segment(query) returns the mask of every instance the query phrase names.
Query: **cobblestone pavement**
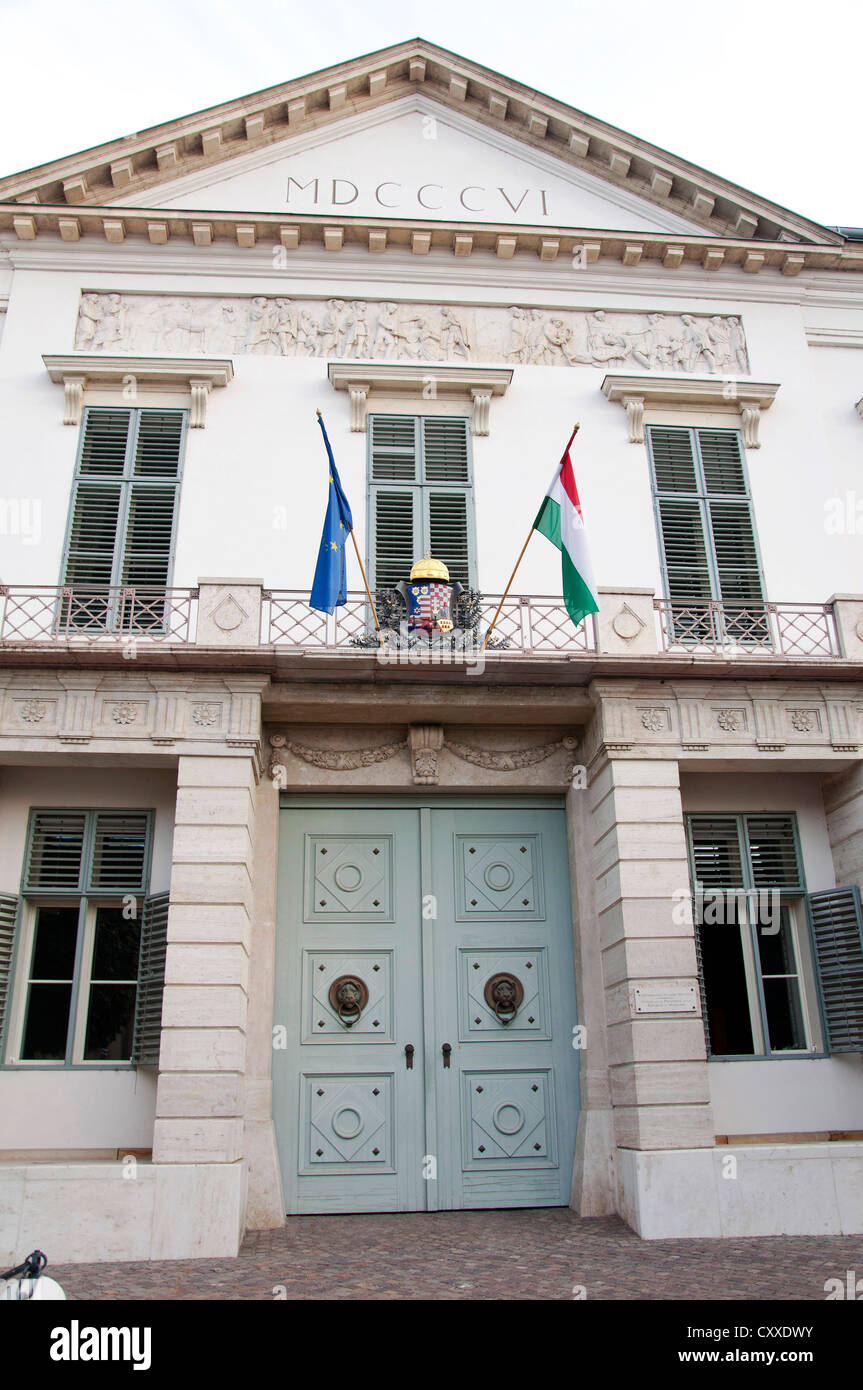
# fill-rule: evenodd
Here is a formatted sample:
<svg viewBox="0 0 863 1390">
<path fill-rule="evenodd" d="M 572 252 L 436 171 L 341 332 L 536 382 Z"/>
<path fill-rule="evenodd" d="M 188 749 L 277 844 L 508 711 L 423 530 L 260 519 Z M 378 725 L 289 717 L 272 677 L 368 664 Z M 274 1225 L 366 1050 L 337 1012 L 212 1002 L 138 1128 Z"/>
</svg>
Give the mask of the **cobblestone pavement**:
<svg viewBox="0 0 863 1390">
<path fill-rule="evenodd" d="M 752 1300 L 825 1300 L 824 1282 L 853 1268 L 863 1273 L 863 1237 L 779 1237 L 742 1239 L 642 1241 L 617 1218 L 583 1220 L 567 1208 L 509 1211 L 292 1217 L 283 1229 L 248 1234 L 238 1258 L 188 1261 L 52 1265 L 48 1272 L 61 1282 L 70 1298 L 89 1300 L 269 1300 L 278 1296 L 301 1300 L 423 1300 L 572 1300 L 575 1286 L 584 1286 L 588 1300 L 670 1300 L 693 1299 Z"/>
</svg>

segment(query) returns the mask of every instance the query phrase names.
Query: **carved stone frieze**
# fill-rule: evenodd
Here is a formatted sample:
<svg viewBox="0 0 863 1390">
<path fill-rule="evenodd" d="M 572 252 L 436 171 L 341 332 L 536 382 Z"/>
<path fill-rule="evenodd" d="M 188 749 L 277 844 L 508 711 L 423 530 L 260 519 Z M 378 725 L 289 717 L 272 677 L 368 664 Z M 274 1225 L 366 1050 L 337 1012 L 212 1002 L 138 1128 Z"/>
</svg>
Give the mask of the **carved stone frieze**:
<svg viewBox="0 0 863 1390">
<path fill-rule="evenodd" d="M 284 735 L 273 734 L 269 741 L 274 752 L 270 765 L 271 776 L 275 767 L 281 766 L 280 751 L 284 749 L 308 764 L 329 771 L 355 771 L 389 760 L 405 748 L 407 740 L 372 747 L 349 749 L 334 749 L 316 748 L 288 739 Z"/>
<path fill-rule="evenodd" d="M 527 365 L 630 367 L 672 373 L 749 374 L 749 362 L 744 330 L 739 317 L 526 307 L 472 306 L 434 303 L 248 296 L 179 296 L 86 292 L 81 298 L 74 346 L 79 352 L 100 353 L 267 355 L 350 360 L 505 363 Z M 478 402 L 478 433 L 485 433 L 487 401 Z M 630 408 L 630 427 L 637 428 L 639 405 L 635 400 Z M 361 409 L 360 400 L 351 400 L 354 413 Z"/>
<path fill-rule="evenodd" d="M 486 769 L 502 772 L 514 771 L 536 765 L 557 753 L 563 748 L 572 754 L 577 746 L 577 739 L 567 736 L 562 739 L 523 749 L 501 750 L 487 749 L 445 739 L 444 745 L 448 751 L 460 759 Z"/>
</svg>

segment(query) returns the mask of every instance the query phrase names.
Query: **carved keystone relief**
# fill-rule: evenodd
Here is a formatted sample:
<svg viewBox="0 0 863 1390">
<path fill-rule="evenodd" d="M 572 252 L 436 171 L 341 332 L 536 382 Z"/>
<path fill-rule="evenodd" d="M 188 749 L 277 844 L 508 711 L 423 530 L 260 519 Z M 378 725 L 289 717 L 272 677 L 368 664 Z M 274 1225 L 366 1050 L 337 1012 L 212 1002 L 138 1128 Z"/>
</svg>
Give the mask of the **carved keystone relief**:
<svg viewBox="0 0 863 1390">
<path fill-rule="evenodd" d="M 621 367 L 628 365 L 655 371 L 708 374 L 748 374 L 750 369 L 743 325 L 736 316 L 572 310 L 549 308 L 449 305 L 409 302 L 272 297 L 155 295 L 86 292 L 81 298 L 74 347 L 81 352 L 132 352 L 144 355 L 267 355 L 350 360 L 507 363 L 514 365 Z"/>
</svg>

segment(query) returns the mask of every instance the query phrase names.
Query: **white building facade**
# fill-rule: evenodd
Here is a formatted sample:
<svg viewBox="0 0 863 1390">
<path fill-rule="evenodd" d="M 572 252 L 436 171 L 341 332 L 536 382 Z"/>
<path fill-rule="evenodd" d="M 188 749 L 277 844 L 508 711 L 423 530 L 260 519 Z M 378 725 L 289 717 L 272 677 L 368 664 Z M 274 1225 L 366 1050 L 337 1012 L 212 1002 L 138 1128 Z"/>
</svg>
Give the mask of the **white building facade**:
<svg viewBox="0 0 863 1390">
<path fill-rule="evenodd" d="M 416 40 L 0 182 L 0 396 L 4 426 L 0 584 L 0 1245 L 11 1261 L 36 1244 L 57 1261 L 234 1255 L 245 1230 L 278 1226 L 298 1213 L 570 1204 L 585 1217 L 619 1212 L 644 1238 L 863 1231 L 863 739 L 862 246 L 475 63 Z M 315 410 L 323 412 L 367 574 L 384 616 L 399 612 L 391 591 L 429 553 L 465 588 L 453 637 L 379 643 L 351 545 L 348 602 L 328 617 L 308 607 L 329 484 Z M 574 422 L 573 459 L 600 591 L 600 610 L 575 629 L 561 601 L 559 553 L 538 535 L 529 544 L 486 650 L 481 644 Z"/>
</svg>

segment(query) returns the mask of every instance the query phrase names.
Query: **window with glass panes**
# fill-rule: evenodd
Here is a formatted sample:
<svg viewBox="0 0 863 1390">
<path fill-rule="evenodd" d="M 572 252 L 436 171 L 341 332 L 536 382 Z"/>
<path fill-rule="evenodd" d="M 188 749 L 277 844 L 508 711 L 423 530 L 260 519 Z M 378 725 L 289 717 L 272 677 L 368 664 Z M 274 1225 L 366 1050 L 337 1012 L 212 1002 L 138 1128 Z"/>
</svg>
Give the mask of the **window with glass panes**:
<svg viewBox="0 0 863 1390">
<path fill-rule="evenodd" d="M 744 641 L 765 642 L 769 637 L 760 560 L 741 435 L 733 430 L 650 426 L 646 429 L 666 597 L 671 601 L 676 636 L 698 640 L 713 635 L 716 623 L 723 623 L 725 634 Z M 724 609 L 711 620 L 704 601 L 720 602 Z"/>
<path fill-rule="evenodd" d="M 806 925 L 805 890 L 794 816 L 762 815 L 690 815 L 687 820 L 696 935 L 708 1052 L 713 1056 L 767 1056 L 810 1052 L 818 1041 L 817 1002 L 806 982 L 813 975 Z"/>
<path fill-rule="evenodd" d="M 74 1064 L 130 1062 L 133 1053 L 142 933 L 151 847 L 152 813 L 147 811 L 69 811 L 32 812 L 22 895 L 24 907 L 17 974 L 20 981 L 17 1035 L 7 1042 L 7 1061 Z"/>
<path fill-rule="evenodd" d="M 368 572 L 372 587 L 391 587 L 408 578 L 412 564 L 427 552 L 448 566 L 451 581 L 471 587 L 476 585 L 475 533 L 469 420 L 465 417 L 390 415 L 371 415 L 368 422 L 369 535 Z"/>
</svg>

